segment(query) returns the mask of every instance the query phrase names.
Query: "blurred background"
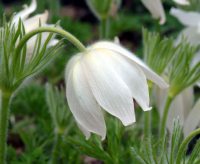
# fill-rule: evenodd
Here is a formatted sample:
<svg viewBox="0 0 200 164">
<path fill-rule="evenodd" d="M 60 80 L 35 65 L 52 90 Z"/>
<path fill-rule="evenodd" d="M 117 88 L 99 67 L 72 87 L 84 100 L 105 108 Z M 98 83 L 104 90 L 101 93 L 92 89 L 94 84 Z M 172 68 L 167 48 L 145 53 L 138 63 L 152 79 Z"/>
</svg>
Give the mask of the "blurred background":
<svg viewBox="0 0 200 164">
<path fill-rule="evenodd" d="M 54 129 L 46 101 L 45 96 L 45 84 L 48 82 L 61 88 L 64 87 L 64 72 L 66 63 L 71 56 L 78 51 L 70 44 L 66 41 L 63 41 L 66 43 L 65 48 L 60 51 L 55 58 L 46 69 L 41 71 L 40 75 L 31 80 L 26 82 L 22 89 L 18 92 L 11 105 L 11 116 L 9 138 L 8 142 L 9 146 L 9 162 L 14 164 L 21 163 L 45 163 L 49 157 L 53 140 Z M 173 36 L 175 37 L 182 28 L 182 26 L 176 19 L 169 15 L 170 8 L 175 5 L 171 0 L 166 0 L 164 6 L 167 18 L 167 22 L 162 26 L 159 25 L 157 20 L 152 19 L 151 15 L 142 4 L 140 0 L 123 0 L 119 10 L 110 20 L 110 31 L 108 39 L 112 40 L 117 36 L 121 43 L 125 45 L 139 56 L 142 57 L 142 28 L 146 28 L 151 31 L 155 31 L 159 32 L 164 36 Z M 86 45 L 88 45 L 99 39 L 99 22 L 90 10 L 84 0 L 37 0 L 37 9 L 34 14 L 37 13 L 42 13 L 46 10 L 48 10 L 50 15 L 48 23 L 53 25 L 59 21 L 62 28 L 70 32 L 77 37 L 80 41 Z M 25 0 L 21 1 L 17 0 L 0 0 L 0 14 L 5 13 L 8 20 L 14 12 L 19 12 L 24 4 L 30 4 L 31 0 Z M 69 143 L 62 143 L 63 150 L 61 156 L 71 163 L 81 163 L 83 158 L 77 150 L 73 149 Z M 74 120 L 71 116 L 69 120 L 70 124 L 67 128 L 67 133 L 72 136 L 79 131 L 74 122 Z M 154 120 L 155 126 L 158 121 L 158 113 L 154 113 Z M 140 117 L 137 117 L 139 123 Z M 139 135 L 137 133 L 130 135 Z M 87 158 L 83 157 L 85 161 Z"/>
</svg>

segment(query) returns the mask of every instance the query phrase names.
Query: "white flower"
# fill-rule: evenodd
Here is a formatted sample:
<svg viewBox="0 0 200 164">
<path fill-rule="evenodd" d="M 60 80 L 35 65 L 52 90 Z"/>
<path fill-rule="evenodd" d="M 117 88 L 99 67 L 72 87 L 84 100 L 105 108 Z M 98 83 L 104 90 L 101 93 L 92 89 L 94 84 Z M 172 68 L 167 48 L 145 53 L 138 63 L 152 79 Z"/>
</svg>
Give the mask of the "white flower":
<svg viewBox="0 0 200 164">
<path fill-rule="evenodd" d="M 166 126 L 170 133 L 171 135 L 173 131 L 174 121 L 174 119 L 177 119 L 178 117 L 180 125 L 183 126 L 183 130 L 184 134 L 185 137 L 189 135 L 189 133 L 196 129 L 200 124 L 200 99 L 197 101 L 195 105 L 194 104 L 194 98 L 193 87 L 189 87 L 179 94 L 173 101 L 170 107 L 168 117 Z M 164 104 L 166 99 L 167 93 L 167 91 L 162 91 L 164 90 L 157 89 L 156 92 L 156 104 L 159 110 L 161 116 L 161 118 L 163 114 Z"/>
<path fill-rule="evenodd" d="M 21 19 L 24 25 L 25 31 L 27 33 L 39 27 L 40 26 L 52 26 L 54 25 L 49 25 L 47 24 L 48 16 L 48 11 L 43 12 L 45 13 L 39 14 L 38 14 L 29 18 L 29 15 L 33 13 L 36 10 L 37 6 L 36 0 L 32 0 L 30 6 L 25 5 L 23 10 L 14 15 L 13 19 L 12 20 L 12 24 L 15 24 L 16 29 L 17 27 L 20 19 Z M 37 35 L 36 35 L 29 40 L 27 44 L 27 51 L 28 53 L 32 53 L 34 48 L 37 37 Z M 50 33 L 42 33 L 42 40 L 41 44 L 43 45 L 45 42 L 49 34 Z M 48 47 L 56 45 L 58 42 L 58 40 L 54 39 L 52 39 L 49 43 Z"/>
<path fill-rule="evenodd" d="M 161 2 L 160 0 L 141 0 L 144 5 L 149 11 L 151 13 L 153 17 L 153 18 L 161 20 L 160 21 L 159 20 L 160 24 L 164 24 L 166 22 L 166 18 L 162 3 Z"/>
<path fill-rule="evenodd" d="M 173 7 L 170 11 L 170 14 L 177 18 L 186 28 L 182 31 L 178 37 L 177 42 L 177 43 L 181 42 L 181 41 L 183 37 L 187 39 L 192 45 L 196 45 L 195 46 L 200 44 L 200 32 L 199 28 L 200 18 L 200 13 L 196 12 L 188 12 L 180 9 L 174 8 Z"/>
<path fill-rule="evenodd" d="M 178 4 L 183 5 L 189 5 L 191 3 L 187 0 L 172 0 Z"/>
<path fill-rule="evenodd" d="M 69 62 L 66 68 L 66 73 L 65 77 L 66 83 L 66 94 L 69 106 L 80 128 L 88 139 L 91 132 L 98 134 L 104 139 L 106 135 L 106 126 L 101 108 L 116 117 L 120 119 L 125 126 L 132 124 L 135 120 L 134 106 L 133 99 L 139 104 L 144 111 L 150 110 L 149 103 L 149 97 L 147 79 L 151 80 L 162 88 L 169 87 L 163 79 L 162 79 L 149 68 L 138 58 L 133 54 L 119 45 L 108 41 L 101 41 L 103 42 L 98 42 L 88 47 L 86 51 L 74 56 Z"/>
</svg>

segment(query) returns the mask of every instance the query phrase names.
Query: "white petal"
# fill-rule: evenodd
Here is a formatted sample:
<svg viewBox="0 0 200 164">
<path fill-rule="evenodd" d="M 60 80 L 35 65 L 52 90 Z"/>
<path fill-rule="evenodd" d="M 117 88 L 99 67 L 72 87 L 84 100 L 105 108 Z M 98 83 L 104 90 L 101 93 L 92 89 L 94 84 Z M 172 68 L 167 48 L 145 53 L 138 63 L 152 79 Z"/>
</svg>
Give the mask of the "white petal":
<svg viewBox="0 0 200 164">
<path fill-rule="evenodd" d="M 164 10 L 162 4 L 160 0 L 141 0 L 141 1 L 144 5 L 149 11 L 155 19 L 160 19 L 160 24 L 164 24 L 166 20 L 166 18 Z"/>
<path fill-rule="evenodd" d="M 103 42 L 98 42 L 89 48 L 93 49 L 97 48 L 108 49 L 113 51 L 124 56 L 129 59 L 140 67 L 143 71 L 147 78 L 155 83 L 162 88 L 167 88 L 168 86 L 168 84 L 158 75 L 153 71 L 146 65 L 145 65 L 143 61 L 142 61 L 135 55 L 129 51 L 125 49 L 119 45 L 116 44 L 111 42 L 105 41 L 101 41 Z"/>
<path fill-rule="evenodd" d="M 92 50 L 92 52 L 85 55 L 83 59 L 84 71 L 86 75 L 94 96 L 101 107 L 111 114 L 120 119 L 125 126 L 135 122 L 135 118 L 134 107 L 132 96 L 130 90 L 125 83 L 110 64 L 111 64 L 102 54 L 97 51 L 93 52 Z"/>
<path fill-rule="evenodd" d="M 197 28 L 198 27 L 188 27 L 184 29 L 179 35 L 176 41 L 176 45 L 182 42 L 183 39 L 186 39 L 191 45 L 196 46 L 200 44 L 200 33 L 198 33 Z"/>
<path fill-rule="evenodd" d="M 71 71 L 71 69 L 72 71 L 74 67 L 78 61 L 79 61 L 83 54 L 79 53 L 80 54 L 75 55 L 72 57 L 70 59 L 67 64 L 65 71 L 65 80 L 67 81 L 69 75 Z"/>
<path fill-rule="evenodd" d="M 81 66 L 79 62 L 77 62 L 74 66 L 73 70 L 72 70 L 69 75 L 67 80 L 66 78 L 67 84 L 67 89 L 66 94 L 67 92 L 67 98 L 70 109 L 78 123 L 88 131 L 91 132 L 95 133 L 99 135 L 104 139 L 105 139 L 106 133 L 106 127 L 102 112 L 101 111 L 100 107 L 95 100 L 83 73 Z"/>
<path fill-rule="evenodd" d="M 44 23 L 45 25 L 48 19 L 48 11 L 45 11 L 44 13 L 36 15 L 24 21 L 24 25 L 26 33 L 27 33 L 39 27 L 41 23 L 41 27 L 42 25 L 43 27 Z"/>
<path fill-rule="evenodd" d="M 57 39 L 52 39 L 47 46 L 47 48 L 53 47 L 54 46 L 58 44 L 59 40 Z"/>
<path fill-rule="evenodd" d="M 179 94 L 181 94 L 184 108 L 184 120 L 185 120 L 189 113 L 191 108 L 192 108 L 192 107 L 194 103 L 194 97 L 195 99 L 194 95 L 193 86 L 188 88 L 187 88 L 183 91 Z"/>
<path fill-rule="evenodd" d="M 177 18 L 183 25 L 187 26 L 191 26 L 195 27 L 196 26 L 197 28 L 200 18 L 200 13 L 196 12 L 188 12 L 180 9 L 174 8 L 173 7 L 170 11 L 170 14 Z"/>
<path fill-rule="evenodd" d="M 142 108 L 145 111 L 147 111 L 151 109 L 150 107 L 149 109 L 149 96 L 148 89 L 147 80 L 144 74 L 140 68 L 136 65 L 131 64 L 127 61 L 128 60 L 120 55 L 117 55 L 111 51 L 105 50 L 101 50 L 102 55 L 103 55 L 109 59 L 110 64 L 115 70 L 123 80 L 129 88 L 131 92 L 132 96 Z"/>
<path fill-rule="evenodd" d="M 187 0 L 172 0 L 178 4 L 183 5 L 189 5 L 191 3 Z"/>
<path fill-rule="evenodd" d="M 77 124 L 79 128 L 83 133 L 88 141 L 89 137 L 90 139 L 91 134 L 88 130 L 79 123 L 77 121 Z"/>
<path fill-rule="evenodd" d="M 173 131 L 174 121 L 174 120 L 178 118 L 179 120 L 180 125 L 183 126 L 184 120 L 184 115 L 185 107 L 183 103 L 183 99 L 181 94 L 177 96 L 173 101 L 170 107 L 167 121 L 167 127 L 170 132 L 171 135 Z"/>
<path fill-rule="evenodd" d="M 21 11 L 14 16 L 12 21 L 13 25 L 15 23 L 17 25 L 20 18 L 23 20 L 26 20 L 24 19 L 28 18 L 29 15 L 35 11 L 37 7 L 37 3 L 36 0 L 32 0 L 32 1 L 29 7 L 26 7 Z"/>
<path fill-rule="evenodd" d="M 191 87 L 186 89 L 177 96 L 173 101 L 170 107 L 167 122 L 167 127 L 171 134 L 172 134 L 173 130 L 174 123 L 174 119 L 176 119 L 178 118 L 181 125 L 183 125 L 186 118 L 193 104 L 194 98 L 193 91 L 193 87 Z M 156 102 L 158 103 L 155 103 L 160 105 L 157 105 L 157 106 L 162 117 L 163 113 L 164 106 L 167 96 L 167 92 L 166 90 L 164 91 L 160 89 L 157 88 L 157 93 L 156 97 L 158 98 Z"/>
<path fill-rule="evenodd" d="M 184 126 L 184 134 L 185 138 L 187 136 L 194 130 L 198 127 L 200 126 L 200 98 L 196 103 L 186 120 Z"/>
</svg>

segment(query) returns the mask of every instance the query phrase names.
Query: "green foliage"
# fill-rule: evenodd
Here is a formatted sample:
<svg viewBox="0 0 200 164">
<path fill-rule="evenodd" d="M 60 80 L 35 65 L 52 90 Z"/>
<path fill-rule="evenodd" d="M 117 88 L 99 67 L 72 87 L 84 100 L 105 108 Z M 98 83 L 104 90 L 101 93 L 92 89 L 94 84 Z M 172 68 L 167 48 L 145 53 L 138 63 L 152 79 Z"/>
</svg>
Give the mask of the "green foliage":
<svg viewBox="0 0 200 164">
<path fill-rule="evenodd" d="M 170 65 L 172 60 L 174 57 L 176 53 L 177 48 L 175 47 L 174 46 L 174 40 L 171 38 L 166 38 L 162 39 L 160 35 L 157 33 L 153 32 L 149 32 L 145 29 L 143 29 L 143 39 L 144 59 L 149 66 L 156 72 L 160 75 L 164 72 L 168 65 Z"/>
<path fill-rule="evenodd" d="M 170 64 L 168 74 L 170 86 L 169 92 L 170 96 L 174 97 L 186 88 L 192 85 L 200 79 L 200 73 L 199 75 L 200 69 L 200 61 L 198 62 L 193 66 L 192 67 L 192 62 L 194 55 L 196 51 L 196 48 L 191 46 L 190 44 L 183 41 L 176 47 L 178 48 L 175 55 L 171 65 Z"/>
<path fill-rule="evenodd" d="M 7 23 L 4 19 L 3 25 L 0 29 L 0 77 L 1 75 L 0 83 L 0 87 L 2 91 L 11 92 L 15 91 L 22 83 L 25 80 L 41 71 L 53 58 L 58 51 L 62 47 L 62 43 L 58 43 L 55 47 L 48 48 L 48 44 L 54 35 L 50 33 L 43 45 L 42 43 L 42 34 L 39 34 L 38 33 L 33 52 L 27 49 L 26 42 L 23 47 L 18 47 L 18 41 L 22 39 L 25 35 L 25 29 L 22 22 L 23 21 L 19 21 L 17 29 L 15 27 L 11 22 Z"/>
<path fill-rule="evenodd" d="M 143 143 L 139 148 L 135 147 L 131 148 L 132 155 L 133 155 L 138 164 L 166 164 L 164 163 L 173 164 L 179 164 L 181 163 L 177 163 L 178 154 L 181 149 L 182 152 L 181 145 L 188 139 L 183 140 L 182 133 L 182 128 L 179 124 L 179 120 L 177 119 L 175 120 L 174 121 L 174 126 L 172 134 L 161 139 L 165 141 L 165 147 L 163 150 L 159 137 L 157 140 L 153 145 L 152 143 L 152 147 L 145 146 L 146 143 L 147 145 L 149 141 L 143 141 Z M 197 141 L 197 143 L 191 154 L 187 155 L 183 152 L 184 156 L 181 157 L 181 162 L 185 163 L 186 164 L 195 163 L 199 161 L 199 155 L 198 157 L 199 151 L 199 141 Z M 186 149 L 182 151 L 186 152 Z M 169 139 L 170 143 L 167 142 Z M 147 152 L 152 152 L 150 153 Z"/>
</svg>

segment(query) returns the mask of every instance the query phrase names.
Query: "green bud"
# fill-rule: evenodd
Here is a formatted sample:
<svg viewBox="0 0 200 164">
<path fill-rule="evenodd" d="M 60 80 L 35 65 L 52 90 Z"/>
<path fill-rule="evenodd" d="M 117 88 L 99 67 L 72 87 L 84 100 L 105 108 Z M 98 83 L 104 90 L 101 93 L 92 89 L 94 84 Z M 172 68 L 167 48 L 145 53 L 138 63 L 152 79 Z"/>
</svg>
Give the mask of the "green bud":
<svg viewBox="0 0 200 164">
<path fill-rule="evenodd" d="M 121 0 L 86 0 L 87 3 L 89 7 L 93 13 L 99 20 L 104 19 L 110 16 L 115 16 L 120 6 L 121 2 Z"/>
</svg>

